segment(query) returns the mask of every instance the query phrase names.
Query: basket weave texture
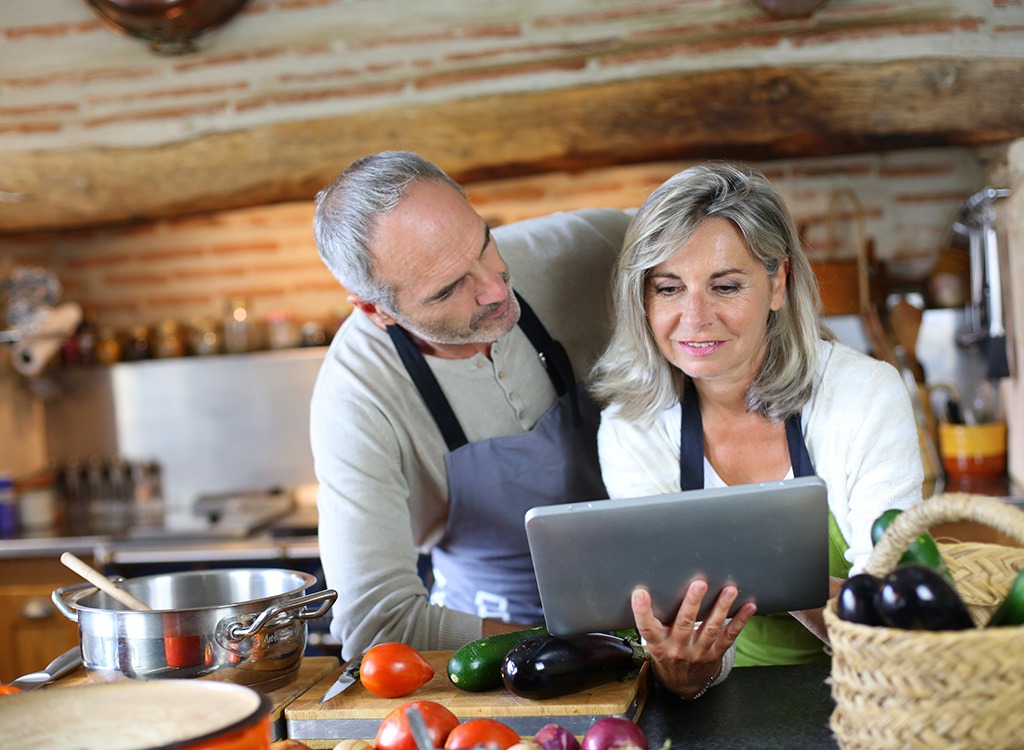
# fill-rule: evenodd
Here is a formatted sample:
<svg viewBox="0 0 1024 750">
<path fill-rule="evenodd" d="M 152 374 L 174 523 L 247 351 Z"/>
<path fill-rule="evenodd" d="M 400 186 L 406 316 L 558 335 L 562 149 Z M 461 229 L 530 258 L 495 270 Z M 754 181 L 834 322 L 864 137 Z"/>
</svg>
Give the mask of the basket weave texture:
<svg viewBox="0 0 1024 750">
<path fill-rule="evenodd" d="M 837 617 L 835 597 L 827 604 L 824 615 L 833 653 L 830 682 L 835 705 L 829 725 L 843 750 L 934 750 L 942 747 L 969 750 L 1024 748 L 1024 626 L 954 631 L 915 631 L 845 622 Z M 879 577 L 892 571 L 912 541 L 936 524 L 970 520 L 994 528 L 1024 545 L 1024 510 L 990 497 L 957 493 L 930 498 L 897 516 L 873 551 L 865 570 Z M 1024 548 L 989 544 L 957 542 L 938 545 L 974 622 L 983 625 L 1003 599 L 1024 563 Z"/>
</svg>

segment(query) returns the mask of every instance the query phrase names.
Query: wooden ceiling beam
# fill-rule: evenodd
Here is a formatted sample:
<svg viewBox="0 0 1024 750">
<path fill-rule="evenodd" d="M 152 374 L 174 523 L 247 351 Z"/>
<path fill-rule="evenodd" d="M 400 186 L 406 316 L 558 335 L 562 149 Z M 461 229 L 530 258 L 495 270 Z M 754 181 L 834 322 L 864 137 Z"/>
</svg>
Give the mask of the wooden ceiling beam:
<svg viewBox="0 0 1024 750">
<path fill-rule="evenodd" d="M 768 159 L 822 156 L 908 148 L 997 143 L 1024 136 L 1024 64 L 1019 60 L 928 60 L 721 70 L 590 85 L 572 89 L 495 95 L 414 107 L 395 107 L 330 118 L 270 125 L 151 147 L 113 148 L 87 147 L 52 151 L 0 152 L 0 234 L 123 223 L 310 198 L 354 158 L 384 149 L 409 149 L 425 155 L 463 182 L 658 160 L 714 158 Z"/>
</svg>

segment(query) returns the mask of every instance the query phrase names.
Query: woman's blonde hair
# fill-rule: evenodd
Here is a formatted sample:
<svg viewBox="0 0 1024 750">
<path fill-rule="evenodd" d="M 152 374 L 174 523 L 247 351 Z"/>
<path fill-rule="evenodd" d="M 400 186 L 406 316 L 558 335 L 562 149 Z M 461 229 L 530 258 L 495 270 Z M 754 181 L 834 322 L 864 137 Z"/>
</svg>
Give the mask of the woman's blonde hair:
<svg viewBox="0 0 1024 750">
<path fill-rule="evenodd" d="M 818 361 L 820 341 L 835 339 L 821 319 L 821 301 L 816 280 L 784 200 L 764 176 L 755 170 L 717 162 L 696 166 L 677 173 L 655 190 L 640 208 L 627 229 L 622 252 L 613 276 L 614 328 L 609 345 L 592 370 L 592 389 L 596 398 L 607 405 L 618 405 L 623 419 L 649 426 L 658 412 L 679 402 L 683 396 L 683 373 L 666 360 L 655 340 L 646 317 L 645 290 L 649 271 L 671 257 L 687 242 L 702 221 L 714 217 L 731 220 L 742 234 L 751 253 L 772 277 L 789 262 L 785 301 L 778 311 L 769 313 L 765 361 L 746 395 L 746 407 L 776 421 L 798 412 L 810 397 Z"/>
</svg>

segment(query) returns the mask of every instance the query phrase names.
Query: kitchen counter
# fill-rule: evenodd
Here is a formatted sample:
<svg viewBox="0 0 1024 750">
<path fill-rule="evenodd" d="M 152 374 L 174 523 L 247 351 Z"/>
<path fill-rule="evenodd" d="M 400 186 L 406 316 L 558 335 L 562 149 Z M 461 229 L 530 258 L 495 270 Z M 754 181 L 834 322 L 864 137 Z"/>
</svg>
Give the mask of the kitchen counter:
<svg viewBox="0 0 1024 750">
<path fill-rule="evenodd" d="M 638 723 L 647 735 L 650 747 L 655 750 L 670 738 L 674 747 L 684 747 L 688 750 L 729 750 L 736 748 L 835 749 L 838 745 L 828 725 L 834 703 L 828 683 L 830 664 L 735 668 L 724 682 L 696 701 L 685 701 L 654 684 Z"/>
</svg>

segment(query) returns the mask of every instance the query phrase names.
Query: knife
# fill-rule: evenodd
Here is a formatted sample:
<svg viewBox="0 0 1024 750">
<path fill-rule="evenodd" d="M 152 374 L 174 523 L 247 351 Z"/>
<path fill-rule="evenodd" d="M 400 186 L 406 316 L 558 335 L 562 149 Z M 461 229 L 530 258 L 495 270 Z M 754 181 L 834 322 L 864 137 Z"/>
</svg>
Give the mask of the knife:
<svg viewBox="0 0 1024 750">
<path fill-rule="evenodd" d="M 359 668 L 362 658 L 362 654 L 349 662 L 338 678 L 325 693 L 317 703 L 321 704 L 335 697 L 359 680 Z"/>
<path fill-rule="evenodd" d="M 75 646 L 58 656 L 48 665 L 43 670 L 24 675 L 14 680 L 10 685 L 18 688 L 23 691 L 30 691 L 41 687 L 65 675 L 80 666 L 82 662 L 79 646 Z"/>
</svg>

